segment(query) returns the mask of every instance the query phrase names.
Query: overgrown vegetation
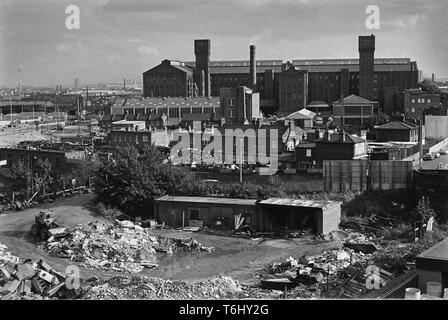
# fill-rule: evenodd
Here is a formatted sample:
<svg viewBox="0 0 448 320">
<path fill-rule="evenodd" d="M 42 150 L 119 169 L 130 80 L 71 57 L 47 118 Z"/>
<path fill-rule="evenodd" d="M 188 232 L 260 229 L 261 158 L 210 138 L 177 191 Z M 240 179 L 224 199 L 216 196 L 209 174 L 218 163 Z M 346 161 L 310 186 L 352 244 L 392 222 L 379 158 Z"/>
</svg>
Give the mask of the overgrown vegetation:
<svg viewBox="0 0 448 320">
<path fill-rule="evenodd" d="M 89 177 L 93 174 L 96 164 L 92 162 L 87 162 L 82 166 L 65 171 L 55 170 L 47 159 L 43 160 L 39 158 L 34 162 L 32 166 L 27 166 L 23 160 L 19 160 L 13 163 L 10 170 L 11 180 L 12 180 L 13 192 L 20 194 L 24 194 L 28 191 L 33 193 L 37 192 L 36 198 L 40 198 L 51 195 L 53 193 L 66 189 L 79 186 L 86 185 Z"/>
<path fill-rule="evenodd" d="M 140 149 L 133 147 L 120 149 L 114 157 L 113 161 L 102 164 L 95 173 L 96 180 L 95 189 L 98 202 L 106 203 L 106 208 L 115 207 L 127 213 L 151 211 L 152 201 L 156 198 L 167 194 L 176 195 L 209 196 L 214 196 L 234 198 L 241 198 L 264 199 L 271 197 L 285 197 L 281 179 L 275 176 L 269 178 L 267 183 L 260 184 L 249 182 L 224 184 L 207 182 L 196 178 L 185 168 L 171 165 L 168 154 L 162 150 L 153 146 L 146 146 Z"/>
</svg>

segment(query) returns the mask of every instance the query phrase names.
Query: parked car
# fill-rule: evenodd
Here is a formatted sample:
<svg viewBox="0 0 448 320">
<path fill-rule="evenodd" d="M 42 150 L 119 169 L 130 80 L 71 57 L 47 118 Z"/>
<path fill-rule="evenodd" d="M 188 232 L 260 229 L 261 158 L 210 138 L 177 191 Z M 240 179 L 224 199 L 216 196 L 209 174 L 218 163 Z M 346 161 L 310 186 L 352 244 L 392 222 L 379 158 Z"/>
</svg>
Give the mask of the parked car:
<svg viewBox="0 0 448 320">
<path fill-rule="evenodd" d="M 423 160 L 434 160 L 434 154 L 432 153 L 428 153 L 423 156 Z"/>
<path fill-rule="evenodd" d="M 435 152 L 434 154 L 435 158 L 439 158 L 441 154 L 439 152 Z"/>
<path fill-rule="evenodd" d="M 448 149 L 442 149 L 439 151 L 441 155 L 447 155 L 448 153 Z"/>
</svg>

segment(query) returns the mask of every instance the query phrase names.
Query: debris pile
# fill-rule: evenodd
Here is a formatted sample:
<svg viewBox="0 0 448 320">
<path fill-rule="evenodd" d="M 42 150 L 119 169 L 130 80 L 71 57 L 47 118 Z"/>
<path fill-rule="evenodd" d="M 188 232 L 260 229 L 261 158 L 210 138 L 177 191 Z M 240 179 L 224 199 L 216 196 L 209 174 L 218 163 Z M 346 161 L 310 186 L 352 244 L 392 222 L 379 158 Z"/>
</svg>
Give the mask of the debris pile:
<svg viewBox="0 0 448 320">
<path fill-rule="evenodd" d="M 133 273 L 141 272 L 145 268 L 153 268 L 158 266 L 157 259 L 159 254 L 172 254 L 179 250 L 202 252 L 202 251 L 209 252 L 214 248 L 207 247 L 190 238 L 186 239 L 175 239 L 151 234 L 149 229 L 145 229 L 129 221 L 119 221 L 116 226 L 109 226 L 100 222 L 91 222 L 87 225 L 76 228 L 72 233 L 61 239 L 52 239 L 41 246 L 41 248 L 55 256 L 69 258 L 70 260 L 82 263 L 86 267 L 119 271 L 125 271 Z"/>
<path fill-rule="evenodd" d="M 275 288 L 279 290 L 282 288 L 289 290 L 289 295 L 293 297 L 308 298 L 317 298 L 321 296 L 321 292 L 325 289 L 327 297 L 330 289 L 336 289 L 336 296 L 342 295 L 342 291 L 349 281 L 358 275 L 363 273 L 365 268 L 373 258 L 371 254 L 365 254 L 361 251 L 357 251 L 347 248 L 326 251 L 320 254 L 311 256 L 303 256 L 299 259 L 289 257 L 284 263 L 274 263 L 270 268 L 265 278 L 261 283 L 263 288 Z"/>
<path fill-rule="evenodd" d="M 243 285 L 237 281 L 227 276 L 223 276 L 204 281 L 190 282 L 165 280 L 158 278 L 139 276 L 129 277 L 120 276 L 105 280 L 100 280 L 93 284 L 88 298 L 95 300 L 104 299 L 149 299 L 153 300 L 160 299 L 174 299 L 178 300 L 197 299 L 238 299 L 245 298 L 249 295 L 245 291 Z"/>
<path fill-rule="evenodd" d="M 60 299 L 71 299 L 80 298 L 85 292 L 73 285 L 67 285 L 67 277 L 53 269 L 47 263 L 41 260 L 35 264 L 29 259 L 20 263 L 20 259 L 12 255 L 7 251 L 7 247 L 0 243 L 0 300 L 14 300 L 23 299 L 27 300 Z"/>
</svg>

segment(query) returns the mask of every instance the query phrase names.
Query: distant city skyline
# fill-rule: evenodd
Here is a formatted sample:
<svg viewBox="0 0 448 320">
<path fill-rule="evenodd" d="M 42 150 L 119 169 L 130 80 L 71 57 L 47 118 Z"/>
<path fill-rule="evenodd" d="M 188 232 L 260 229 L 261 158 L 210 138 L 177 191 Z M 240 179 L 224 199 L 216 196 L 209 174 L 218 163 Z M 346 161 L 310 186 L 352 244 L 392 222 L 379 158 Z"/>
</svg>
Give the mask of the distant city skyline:
<svg viewBox="0 0 448 320">
<path fill-rule="evenodd" d="M 65 23 L 67 16 L 65 9 L 74 1 L 26 0 L 21 1 L 3 0 L 0 4 L 0 86 L 18 87 L 20 66 L 22 70 L 22 86 L 49 86 L 54 85 L 73 86 L 76 77 L 82 85 L 103 82 L 122 82 L 124 78 L 141 82 L 141 74 L 166 59 L 194 61 L 193 40 L 203 38 L 211 39 L 211 60 L 249 60 L 249 44 L 257 44 L 257 58 L 290 61 L 294 59 L 358 58 L 358 35 L 376 34 L 375 58 L 407 57 L 417 61 L 418 67 L 426 74 L 435 73 L 437 78 L 448 78 L 448 39 L 445 35 L 448 31 L 448 4 L 446 0 L 436 0 L 429 2 L 413 0 L 380 0 L 375 2 L 360 0 L 212 0 L 111 0 L 77 1 L 76 5 L 80 8 L 80 30 L 66 30 Z M 367 5 L 377 5 L 380 10 L 380 30 L 368 30 L 365 25 Z"/>
</svg>

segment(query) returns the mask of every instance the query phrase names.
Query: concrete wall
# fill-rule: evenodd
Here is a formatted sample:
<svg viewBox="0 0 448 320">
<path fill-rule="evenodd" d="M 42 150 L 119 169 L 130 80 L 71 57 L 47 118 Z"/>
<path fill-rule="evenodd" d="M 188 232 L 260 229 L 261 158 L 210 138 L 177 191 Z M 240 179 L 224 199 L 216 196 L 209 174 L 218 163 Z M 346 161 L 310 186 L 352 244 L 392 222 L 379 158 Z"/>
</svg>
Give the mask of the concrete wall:
<svg viewBox="0 0 448 320">
<path fill-rule="evenodd" d="M 318 233 L 323 234 L 327 234 L 338 229 L 341 219 L 341 206 L 339 205 L 335 205 L 327 208 L 322 211 L 323 212 L 319 214 L 318 222 L 319 220 L 318 229 Z"/>
<path fill-rule="evenodd" d="M 436 116 L 428 115 L 430 116 L 425 116 L 425 133 L 427 138 L 443 139 L 444 138 L 448 137 L 448 116 Z"/>
</svg>

